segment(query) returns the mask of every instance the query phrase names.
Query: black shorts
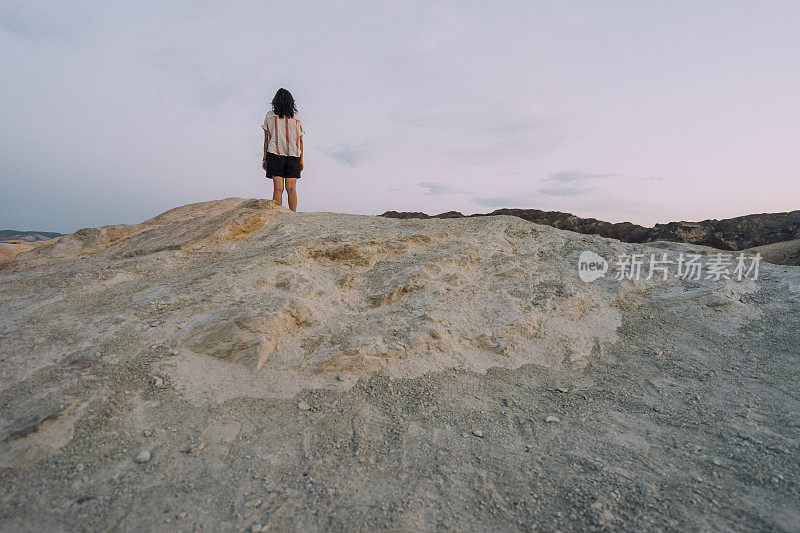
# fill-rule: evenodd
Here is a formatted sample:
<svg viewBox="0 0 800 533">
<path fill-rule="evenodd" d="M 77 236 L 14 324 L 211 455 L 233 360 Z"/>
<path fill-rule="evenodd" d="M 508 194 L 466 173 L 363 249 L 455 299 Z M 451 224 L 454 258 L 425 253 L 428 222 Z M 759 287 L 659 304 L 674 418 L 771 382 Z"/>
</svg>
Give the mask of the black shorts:
<svg viewBox="0 0 800 533">
<path fill-rule="evenodd" d="M 301 178 L 301 161 L 300 157 L 294 156 L 277 155 L 267 151 L 266 172 L 266 177 L 270 178 L 274 177 L 293 178 Z"/>
</svg>

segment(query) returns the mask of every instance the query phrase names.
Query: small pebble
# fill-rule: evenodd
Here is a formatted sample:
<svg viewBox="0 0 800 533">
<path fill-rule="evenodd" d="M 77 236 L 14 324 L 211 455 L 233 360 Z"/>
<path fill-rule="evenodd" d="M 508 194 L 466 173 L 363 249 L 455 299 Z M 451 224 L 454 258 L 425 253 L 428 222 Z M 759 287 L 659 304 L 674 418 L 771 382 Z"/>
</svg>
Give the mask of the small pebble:
<svg viewBox="0 0 800 533">
<path fill-rule="evenodd" d="M 148 437 L 152 436 L 153 432 L 152 429 L 145 429 L 143 432 L 143 436 Z"/>
<path fill-rule="evenodd" d="M 303 411 L 307 411 L 311 410 L 311 407 L 307 402 L 303 401 L 299 401 L 297 405 L 298 408 Z"/>
<path fill-rule="evenodd" d="M 186 449 L 185 453 L 193 454 L 198 452 L 205 448 L 206 444 L 203 442 L 199 442 L 193 444 Z"/>
<path fill-rule="evenodd" d="M 477 437 L 482 438 L 485 436 L 481 430 L 473 430 L 472 434 Z"/>
<path fill-rule="evenodd" d="M 560 423 L 560 419 L 558 417 L 554 416 L 547 416 L 545 420 L 546 423 Z"/>
<path fill-rule="evenodd" d="M 149 450 L 143 450 L 139 452 L 138 452 L 136 456 L 135 457 L 135 461 L 138 463 L 144 463 L 148 462 L 151 458 L 151 454 Z"/>
</svg>

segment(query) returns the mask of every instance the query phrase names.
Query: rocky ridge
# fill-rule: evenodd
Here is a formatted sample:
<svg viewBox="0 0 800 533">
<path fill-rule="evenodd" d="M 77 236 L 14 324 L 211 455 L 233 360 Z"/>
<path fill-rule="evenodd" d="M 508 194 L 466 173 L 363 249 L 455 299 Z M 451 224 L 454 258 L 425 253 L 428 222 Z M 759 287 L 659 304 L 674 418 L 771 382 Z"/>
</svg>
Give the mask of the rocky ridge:
<svg viewBox="0 0 800 533">
<path fill-rule="evenodd" d="M 503 215 L 512 215 L 536 223 L 585 234 L 594 234 L 634 243 L 644 243 L 660 241 L 682 242 L 712 247 L 724 250 L 741 250 L 781 242 L 800 239 L 800 210 L 782 213 L 755 214 L 721 220 L 711 219 L 698 222 L 672 222 L 646 227 L 628 222 L 611 223 L 591 218 L 581 218 L 569 213 L 531 209 L 515 209 L 503 208 L 484 214 L 464 215 L 454 210 L 432 216 L 419 212 L 385 211 L 381 216 L 392 218 L 411 219 L 475 217 Z"/>
</svg>

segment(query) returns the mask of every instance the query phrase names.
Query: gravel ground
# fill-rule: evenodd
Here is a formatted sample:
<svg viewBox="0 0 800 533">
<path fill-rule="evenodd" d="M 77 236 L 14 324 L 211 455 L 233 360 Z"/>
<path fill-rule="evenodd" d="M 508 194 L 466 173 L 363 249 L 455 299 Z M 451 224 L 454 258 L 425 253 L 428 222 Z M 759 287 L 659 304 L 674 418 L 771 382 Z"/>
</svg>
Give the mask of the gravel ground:
<svg viewBox="0 0 800 533">
<path fill-rule="evenodd" d="M 197 407 L 187 403 L 166 383 L 156 388 L 149 368 L 171 357 L 162 347 L 142 355 L 140 362 L 111 365 L 85 360 L 70 361 L 67 368 L 47 368 L 23 384 L 26 388 L 49 387 L 52 409 L 82 398 L 82 392 L 102 385 L 108 394 L 77 422 L 73 439 L 58 454 L 26 470 L 0 469 L 0 518 L 3 530 L 244 530 L 258 524 L 277 530 L 429 529 L 508 530 L 773 530 L 796 531 L 800 525 L 800 489 L 797 464 L 800 429 L 796 317 L 774 310 L 733 337 L 691 327 L 685 317 L 649 307 L 628 311 L 617 342 L 583 369 L 544 369 L 531 365 L 514 370 L 491 370 L 485 375 L 455 370 L 403 381 L 376 374 L 346 392 L 307 391 L 290 400 L 235 399 L 219 405 Z M 11 389 L 2 394 L 3 409 L 18 408 L 27 391 Z M 151 460 L 140 464 L 133 460 L 139 450 L 150 450 Z M 700 339 L 713 349 L 686 350 Z M 312 408 L 305 412 L 296 405 L 303 400 Z M 553 415 L 561 422 L 544 422 Z"/>
</svg>

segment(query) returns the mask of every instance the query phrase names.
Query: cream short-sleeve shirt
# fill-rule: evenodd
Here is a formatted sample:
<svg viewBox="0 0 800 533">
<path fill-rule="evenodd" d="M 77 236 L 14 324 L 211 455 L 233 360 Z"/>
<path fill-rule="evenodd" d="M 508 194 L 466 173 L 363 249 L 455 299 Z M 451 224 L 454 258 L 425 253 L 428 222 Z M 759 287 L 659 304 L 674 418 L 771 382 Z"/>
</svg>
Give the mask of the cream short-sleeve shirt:
<svg viewBox="0 0 800 533">
<path fill-rule="evenodd" d="M 265 117 L 262 127 L 269 135 L 268 152 L 279 155 L 299 157 L 302 152 L 300 145 L 300 141 L 304 132 L 298 113 L 292 118 L 285 117 L 283 118 L 277 117 L 271 109 Z"/>
</svg>

